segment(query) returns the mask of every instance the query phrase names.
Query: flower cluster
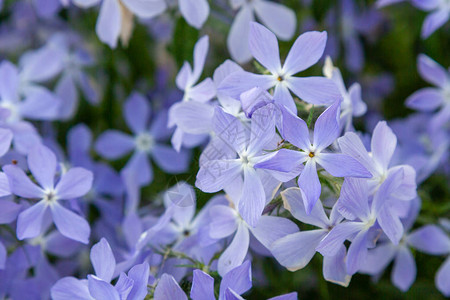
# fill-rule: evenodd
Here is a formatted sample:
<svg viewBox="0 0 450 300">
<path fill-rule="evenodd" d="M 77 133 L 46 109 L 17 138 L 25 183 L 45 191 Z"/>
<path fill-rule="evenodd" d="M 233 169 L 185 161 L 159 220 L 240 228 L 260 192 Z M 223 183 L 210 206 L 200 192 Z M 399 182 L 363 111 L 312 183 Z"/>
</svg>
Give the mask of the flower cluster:
<svg viewBox="0 0 450 300">
<path fill-rule="evenodd" d="M 396 87 L 390 75 L 370 71 L 373 52 L 364 50 L 388 29 L 384 6 L 402 1 L 379 0 L 372 6 L 359 7 L 354 0 L 341 0 L 327 10 L 317 1 L 303 1 L 297 5 L 268 0 L 45 0 L 0 2 L 0 299 L 234 300 L 243 299 L 296 300 L 303 292 L 330 286 L 324 281 L 352 289 L 351 281 L 368 275 L 377 282 L 389 268 L 392 284 L 402 292 L 408 291 L 422 272 L 422 254 L 437 256 L 433 282 L 435 294 L 450 298 L 450 230 L 448 181 L 450 177 L 450 72 L 429 56 L 417 52 L 417 73 L 430 86 L 416 85 L 403 104 L 413 112 L 405 118 L 384 120 L 382 101 Z M 450 14 L 450 2 L 443 0 L 411 0 L 412 5 L 431 14 L 425 17 L 421 35 L 425 39 L 445 24 Z M 294 286 L 268 274 L 314 275 L 314 280 L 299 282 L 310 287 Z M 308 269 L 317 269 L 316 261 L 322 262 L 322 270 L 312 273 Z M 299 6 L 310 14 L 302 16 Z M 302 32 L 297 34 L 297 19 Z M 319 17 L 313 12 L 323 9 Z"/>
</svg>

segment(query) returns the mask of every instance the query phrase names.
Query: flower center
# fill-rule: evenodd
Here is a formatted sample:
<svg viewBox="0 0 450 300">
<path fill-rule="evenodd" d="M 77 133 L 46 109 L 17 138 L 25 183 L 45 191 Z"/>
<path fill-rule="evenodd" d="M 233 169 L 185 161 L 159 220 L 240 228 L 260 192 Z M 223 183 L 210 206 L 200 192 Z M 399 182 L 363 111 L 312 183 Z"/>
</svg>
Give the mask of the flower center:
<svg viewBox="0 0 450 300">
<path fill-rule="evenodd" d="M 153 138 L 150 134 L 146 133 L 141 133 L 136 137 L 135 142 L 137 150 L 144 152 L 148 152 L 153 148 L 154 144 L 155 143 Z"/>
<path fill-rule="evenodd" d="M 316 155 L 315 154 L 314 152 L 310 152 L 308 156 L 311 158 L 312 158 Z"/>
<path fill-rule="evenodd" d="M 45 194 L 43 199 L 49 204 L 51 204 L 55 202 L 56 202 L 57 198 L 57 196 L 54 190 L 50 190 L 52 191 L 49 191 Z"/>
</svg>

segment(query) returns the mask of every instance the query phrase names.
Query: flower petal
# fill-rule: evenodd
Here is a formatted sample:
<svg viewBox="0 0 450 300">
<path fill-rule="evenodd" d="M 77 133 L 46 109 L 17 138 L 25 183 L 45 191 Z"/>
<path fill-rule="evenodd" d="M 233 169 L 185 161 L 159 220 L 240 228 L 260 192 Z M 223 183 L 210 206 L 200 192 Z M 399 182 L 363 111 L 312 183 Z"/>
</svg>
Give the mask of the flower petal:
<svg viewBox="0 0 450 300">
<path fill-rule="evenodd" d="M 275 35 L 269 30 L 265 27 L 255 22 L 250 23 L 249 43 L 249 47 L 253 57 L 273 74 L 279 74 L 281 71 L 281 65 L 277 39 Z"/>
<path fill-rule="evenodd" d="M 238 208 L 239 212 L 242 217 L 250 226 L 254 227 L 257 225 L 258 221 L 261 216 L 265 206 L 265 193 L 264 188 L 260 179 L 256 172 L 253 168 L 248 167 L 244 167 L 244 184 L 241 197 L 239 201 Z"/>
<path fill-rule="evenodd" d="M 296 17 L 294 11 L 286 6 L 275 2 L 265 1 L 259 1 L 254 4 L 254 9 L 258 19 L 276 35 L 282 40 L 290 40 L 293 36 L 295 32 L 296 28 Z"/>
<path fill-rule="evenodd" d="M 433 12 L 426 17 L 423 23 L 422 28 L 421 35 L 422 39 L 426 39 L 427 38 L 433 33 L 447 22 L 449 18 L 449 15 L 448 10 L 444 9 L 440 9 Z"/>
<path fill-rule="evenodd" d="M 449 283 L 450 275 L 450 256 L 449 256 L 442 265 L 437 272 L 435 280 L 436 285 L 439 290 L 444 296 L 449 297 L 450 297 L 450 287 Z"/>
<path fill-rule="evenodd" d="M 383 170 L 387 170 L 388 166 L 396 147 L 397 143 L 397 138 L 385 121 L 382 121 L 377 124 L 373 132 L 371 143 L 371 150 L 373 158 L 383 169 Z"/>
<path fill-rule="evenodd" d="M 305 121 L 298 117 L 292 112 L 283 106 L 281 109 L 283 120 L 283 125 L 282 136 L 288 141 L 299 148 L 303 150 L 307 150 L 311 148 L 311 144 L 309 130 L 307 125 Z"/>
<path fill-rule="evenodd" d="M 282 217 L 264 215 L 260 219 L 256 227 L 254 228 L 249 228 L 255 238 L 264 246 L 269 249 L 274 242 L 287 235 L 292 234 L 298 231 L 297 225 L 290 220 Z"/>
<path fill-rule="evenodd" d="M 104 281 L 92 275 L 88 275 L 88 283 L 89 291 L 91 295 L 94 299 L 103 299 L 116 300 L 120 300 L 120 297 L 118 292 L 117 291 L 111 284 Z"/>
<path fill-rule="evenodd" d="M 429 57 L 421 53 L 418 57 L 417 64 L 418 70 L 421 76 L 427 81 L 439 87 L 443 88 L 449 80 L 448 78 L 447 71 L 441 66 L 436 62 Z"/>
<path fill-rule="evenodd" d="M 71 169 L 65 173 L 57 184 L 55 189 L 58 197 L 61 199 L 70 199 L 77 198 L 83 196 L 88 193 L 92 186 L 93 180 L 93 173 L 83 168 L 77 167 Z"/>
<path fill-rule="evenodd" d="M 4 101 L 14 102 L 18 100 L 19 94 L 18 90 L 20 82 L 18 69 L 15 65 L 8 61 L 5 60 L 0 63 L 0 98 Z"/>
<path fill-rule="evenodd" d="M 315 148 L 315 150 L 320 151 L 324 149 L 330 145 L 336 140 L 339 135 L 339 125 L 340 105 L 340 101 L 336 101 L 336 102 L 324 111 L 318 118 L 315 123 L 314 130 L 314 140 L 313 144 Z"/>
<path fill-rule="evenodd" d="M 106 239 L 102 238 L 99 242 L 92 247 L 90 253 L 90 259 L 94 269 L 96 276 L 106 282 L 110 282 L 113 276 L 116 264 L 116 261 L 110 246 Z"/>
<path fill-rule="evenodd" d="M 372 174 L 361 164 L 355 159 L 350 156 L 345 154 L 335 153 L 321 153 L 317 156 L 316 161 L 329 173 L 335 177 L 350 177 L 367 178 L 371 178 Z"/>
<path fill-rule="evenodd" d="M 302 34 L 297 38 L 290 51 L 287 57 L 283 67 L 284 74 L 289 75 L 293 75 L 306 69 L 318 62 L 318 60 L 322 57 L 325 47 L 327 39 L 327 32 L 310 31 Z"/>
<path fill-rule="evenodd" d="M 244 260 L 247 254 L 249 245 L 249 232 L 246 226 L 241 223 L 238 228 L 236 233 L 231 243 L 222 254 L 219 258 L 217 267 L 219 273 L 222 277 L 234 268 L 240 266 Z"/>
<path fill-rule="evenodd" d="M 312 210 L 320 196 L 321 192 L 321 187 L 319 179 L 317 174 L 316 163 L 311 160 L 306 162 L 305 167 L 299 177 L 298 182 L 299 187 L 302 193 L 302 197 L 306 208 L 306 213 L 310 214 Z"/>
<path fill-rule="evenodd" d="M 186 172 L 189 166 L 190 153 L 184 149 L 181 149 L 179 153 L 176 150 L 169 146 L 158 144 L 154 146 L 152 151 L 152 155 L 155 161 L 159 167 L 163 170 L 168 173 L 176 173 L 174 174 Z"/>
<path fill-rule="evenodd" d="M 50 190 L 54 188 L 54 179 L 56 171 L 57 165 L 57 160 L 55 155 L 50 149 L 43 145 L 38 145 L 31 150 L 28 155 L 28 165 L 31 172 L 36 179 L 42 187 L 46 190 Z"/>
<path fill-rule="evenodd" d="M 100 135 L 95 144 L 95 149 L 99 154 L 108 159 L 116 159 L 123 156 L 131 151 L 135 146 L 134 141 L 132 137 L 119 131 L 115 130 L 107 130 Z"/>
<path fill-rule="evenodd" d="M 368 251 L 367 246 L 368 234 L 367 230 L 363 230 L 357 234 L 350 245 L 348 251 L 346 265 L 347 263 L 347 271 L 349 275 L 353 275 L 360 269 L 364 262 L 367 256 Z"/>
<path fill-rule="evenodd" d="M 147 262 L 142 264 L 136 265 L 130 269 L 128 273 L 128 277 L 134 281 L 133 286 L 126 300 L 137 300 L 144 299 L 148 293 L 147 286 L 150 273 L 150 268 Z"/>
<path fill-rule="evenodd" d="M 398 288 L 404 292 L 408 290 L 413 283 L 416 277 L 416 265 L 412 254 L 408 248 L 404 246 L 402 246 L 398 249 L 393 268 L 391 275 L 391 279 L 394 285 Z"/>
<path fill-rule="evenodd" d="M 344 182 L 341 188 L 340 196 L 336 204 L 337 209 L 342 216 L 349 220 L 354 220 L 358 218 L 366 220 L 369 216 L 370 212 L 368 201 L 369 191 L 367 181 L 363 179 L 353 178 L 345 178 Z"/>
<path fill-rule="evenodd" d="M 53 203 L 50 207 L 51 209 L 54 222 L 59 232 L 66 237 L 80 242 L 84 244 L 89 244 L 90 228 L 88 223 L 85 219 L 57 203 Z"/>
<path fill-rule="evenodd" d="M 195 186 L 205 192 L 210 193 L 217 192 L 224 188 L 241 173 L 241 169 L 242 165 L 239 161 L 235 160 L 214 160 L 203 163 L 201 166 L 200 164 L 200 169 L 197 174 Z"/>
<path fill-rule="evenodd" d="M 27 238 L 33 238 L 37 236 L 41 233 L 44 219 L 46 212 L 48 207 L 45 201 L 42 200 L 20 213 L 18 217 L 17 224 L 17 236 L 20 241 Z"/>
<path fill-rule="evenodd" d="M 51 289 L 51 298 L 55 300 L 67 300 L 71 299 L 88 300 L 93 300 L 89 292 L 88 286 L 83 281 L 73 277 L 64 277 L 56 282 Z"/>
<path fill-rule="evenodd" d="M 323 261 L 323 275 L 325 280 L 347 287 L 350 284 L 351 276 L 347 274 L 346 261 L 346 249 L 344 245 L 341 245 L 336 255 L 332 256 L 324 256 Z"/>
<path fill-rule="evenodd" d="M 308 103 L 316 105 L 329 105 L 335 101 L 342 98 L 339 90 L 335 83 L 330 79 L 323 77 L 319 77 L 291 77 L 285 80 L 288 85 L 289 90 L 290 90 L 302 100 Z"/>
<path fill-rule="evenodd" d="M 212 238 L 219 239 L 226 237 L 232 234 L 237 230 L 238 226 L 237 220 L 238 217 L 236 212 L 231 207 L 223 205 L 214 205 L 209 209 L 209 213 L 211 217 L 211 222 L 209 228 L 209 234 Z"/>
<path fill-rule="evenodd" d="M 415 109 L 421 111 L 432 111 L 436 109 L 441 105 L 442 105 L 445 99 L 442 91 L 436 88 L 424 88 L 417 91 L 407 98 L 406 105 L 410 108 Z"/>
<path fill-rule="evenodd" d="M 194 300 L 210 300 L 215 299 L 214 290 L 214 278 L 200 270 L 193 270 L 193 274 L 192 287 L 190 293 L 190 297 Z"/>
<path fill-rule="evenodd" d="M 24 171 L 18 167 L 14 165 L 7 165 L 2 168 L 4 172 L 8 178 L 11 191 L 14 194 L 24 198 L 38 198 L 36 199 L 43 198 L 44 194 L 43 190 L 30 180 L 30 178 L 26 175 Z"/>
<path fill-rule="evenodd" d="M 313 257 L 316 252 L 316 248 L 327 233 L 325 230 L 319 229 L 321 230 L 311 230 L 290 234 L 274 242 L 270 248 L 271 252 L 279 263 L 285 267 L 290 271 L 296 271 L 305 267 Z"/>
<path fill-rule="evenodd" d="M 140 18 L 151 18 L 159 15 L 164 12 L 167 7 L 166 2 L 163 0 L 146 1 L 138 0 L 122 0 L 123 4 L 134 14 Z"/>
<path fill-rule="evenodd" d="M 208 17 L 210 9 L 207 0 L 180 0 L 179 3 L 181 13 L 189 25 L 190 25 L 198 29 L 200 29 L 206 21 Z"/>
<path fill-rule="evenodd" d="M 220 294 L 222 296 L 226 289 L 230 289 L 239 295 L 242 294 L 250 289 L 252 285 L 252 279 L 251 264 L 249 259 L 238 266 L 234 268 L 225 274 L 222 279 L 220 286 Z M 222 300 L 223 298 L 219 296 Z"/>
<path fill-rule="evenodd" d="M 112 48 L 116 48 L 118 39 L 120 34 L 122 24 L 122 19 L 120 5 L 118 0 L 110 0 L 106 1 L 103 1 L 100 10 L 96 26 L 96 32 L 98 36 L 101 41 L 107 44 Z"/>
<path fill-rule="evenodd" d="M 316 226 L 320 228 L 326 228 L 330 223 L 326 214 L 320 201 L 316 202 L 313 208 L 309 214 L 307 213 L 304 201 L 302 197 L 302 193 L 299 188 L 293 187 L 285 190 L 281 192 L 281 196 L 283 200 L 284 207 L 298 220 L 304 223 Z"/>
<path fill-rule="evenodd" d="M 250 23 L 254 21 L 254 17 L 253 10 L 249 5 L 244 5 L 239 11 L 235 17 L 231 26 L 227 39 L 227 46 L 230 53 L 232 59 L 239 63 L 244 63 L 249 61 L 252 57 L 248 44 L 244 42 L 249 40 Z"/>
<path fill-rule="evenodd" d="M 337 254 L 341 246 L 347 238 L 364 229 L 365 224 L 358 222 L 344 222 L 336 225 L 320 243 L 316 250 L 316 251 L 320 252 L 323 256 L 333 256 Z"/>
<path fill-rule="evenodd" d="M 136 92 L 134 92 L 127 100 L 124 105 L 124 114 L 125 120 L 127 124 L 134 134 L 142 133 L 146 128 L 150 117 L 151 111 L 150 105 L 147 99 L 142 95 Z"/>
<path fill-rule="evenodd" d="M 426 225 L 410 233 L 406 239 L 407 243 L 418 250 L 429 254 L 436 255 L 442 255 L 450 253 L 450 239 L 444 231 L 435 225 Z"/>
<path fill-rule="evenodd" d="M 167 274 L 163 274 L 160 279 L 155 289 L 154 294 L 154 300 L 164 300 L 168 299 L 179 300 L 189 300 L 185 294 L 176 281 L 171 275 Z"/>
</svg>

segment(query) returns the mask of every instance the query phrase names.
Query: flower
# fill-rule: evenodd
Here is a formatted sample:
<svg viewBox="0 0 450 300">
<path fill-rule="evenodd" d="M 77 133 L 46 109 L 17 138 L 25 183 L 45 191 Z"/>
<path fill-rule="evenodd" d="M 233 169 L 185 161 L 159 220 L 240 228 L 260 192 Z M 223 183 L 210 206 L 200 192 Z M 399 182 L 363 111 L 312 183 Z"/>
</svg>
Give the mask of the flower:
<svg viewBox="0 0 450 300">
<path fill-rule="evenodd" d="M 354 178 L 346 178 L 341 189 L 340 197 L 336 204 L 338 212 L 343 216 L 350 221 L 340 223 L 333 228 L 322 240 L 315 249 L 325 256 L 333 256 L 337 254 L 343 242 L 351 237 L 354 237 L 349 247 L 346 262 L 347 274 L 352 275 L 360 269 L 366 259 L 368 248 L 375 236 L 374 231 L 379 225 L 393 243 L 398 244 L 403 233 L 403 227 L 395 211 L 388 205 L 392 194 L 401 183 L 401 179 L 403 175 L 402 169 L 399 169 L 381 185 L 371 202 L 369 200 L 369 191 L 366 179 Z"/>
<path fill-rule="evenodd" d="M 138 174 L 136 178 L 140 185 L 145 185 L 150 183 L 153 179 L 153 171 L 149 161 L 149 155 L 155 160 L 158 166 L 167 172 L 174 173 L 181 173 L 185 171 L 188 166 L 189 153 L 185 150 L 178 152 L 162 142 L 170 135 L 170 131 L 166 127 L 167 120 L 165 111 L 161 111 L 156 117 L 149 127 L 148 122 L 151 117 L 151 109 L 147 100 L 141 95 L 134 92 L 124 104 L 124 117 L 127 124 L 133 133 L 133 136 L 116 130 L 108 130 L 102 133 L 98 138 L 95 144 L 95 150 L 104 157 L 110 159 L 116 159 L 125 155 L 134 150 L 134 152 L 124 169 L 127 170 L 131 169 Z"/>
<path fill-rule="evenodd" d="M 334 205 L 328 218 L 320 201 L 319 200 L 308 215 L 302 199 L 302 194 L 299 188 L 292 187 L 285 190 L 281 193 L 283 201 L 285 207 L 295 218 L 303 223 L 319 227 L 318 229 L 303 231 L 298 231 L 287 235 L 273 242 L 269 249 L 279 263 L 291 271 L 295 271 L 303 268 L 308 264 L 315 254 L 317 247 L 325 236 L 337 225 L 344 219 L 338 212 L 336 204 Z M 345 263 L 346 249 L 342 244 L 335 255 L 325 256 L 323 262 L 323 275 L 326 280 L 346 286 L 350 283 L 351 276 L 347 275 Z"/>
<path fill-rule="evenodd" d="M 149 277 L 149 265 L 146 263 L 136 265 L 126 274 L 122 272 L 117 282 L 114 286 L 109 283 L 113 278 L 114 271 L 116 266 L 114 255 L 109 244 L 105 238 L 103 238 L 91 248 L 90 257 L 95 273 L 87 276 L 87 280 L 79 280 L 73 277 L 65 277 L 61 279 L 52 287 L 51 292 L 52 299 L 56 300 L 71 299 L 105 299 L 118 300 L 122 299 L 133 300 L 143 300 L 147 294 L 147 285 Z"/>
<path fill-rule="evenodd" d="M 294 11 L 279 3 L 263 0 L 230 0 L 231 7 L 235 10 L 239 9 L 232 23 L 229 34 L 227 38 L 227 44 L 231 57 L 236 61 L 240 63 L 244 63 L 250 60 L 252 55 L 248 46 L 241 42 L 248 40 L 250 29 L 250 23 L 255 20 L 255 14 L 261 22 L 277 35 L 281 40 L 290 40 L 293 36 L 296 28 L 296 17 Z"/>
<path fill-rule="evenodd" d="M 178 152 L 184 146 L 190 146 L 190 148 L 198 145 L 204 140 L 205 136 L 203 132 L 208 125 L 213 113 L 213 109 L 208 103 L 216 94 L 216 89 L 211 78 L 207 78 L 197 84 L 203 70 L 209 46 L 209 40 L 208 36 L 204 36 L 197 41 L 194 50 L 194 65 L 192 69 L 189 63 L 185 61 L 176 78 L 176 84 L 178 88 L 184 92 L 182 101 L 174 104 L 169 110 L 169 115 L 168 124 L 169 128 L 177 126 L 171 140 L 173 146 Z M 192 128 L 190 133 L 182 129 L 191 126 L 183 126 L 186 121 L 189 117 L 193 117 L 197 120 L 197 125 Z"/>
<path fill-rule="evenodd" d="M 2 167 L 8 178 L 12 193 L 20 197 L 27 199 L 39 199 L 39 201 L 19 214 L 17 224 L 17 237 L 21 240 L 38 236 L 44 228 L 49 211 L 50 212 L 57 229 L 63 235 L 71 239 L 87 244 L 89 239 L 90 231 L 89 225 L 85 219 L 62 206 L 60 200 L 69 200 L 83 196 L 88 193 L 92 186 L 93 176 L 91 172 L 83 168 L 72 168 L 62 175 L 58 182 L 55 185 L 55 177 L 57 170 L 57 161 L 53 151 L 42 145 L 38 145 L 29 152 L 27 159 L 29 169 L 39 185 L 30 180 L 23 170 L 14 165 L 9 165 Z"/>
<path fill-rule="evenodd" d="M 308 68 L 317 62 L 323 54 L 327 38 L 326 32 L 319 32 L 315 31 L 307 32 L 299 36 L 292 47 L 283 65 L 281 65 L 277 39 L 275 35 L 265 27 L 253 21 L 250 26 L 249 43 L 250 50 L 254 58 L 269 71 L 270 75 L 259 75 L 247 72 L 236 72 L 228 76 L 220 85 L 219 90 L 238 100 L 242 93 L 256 87 L 267 89 L 274 88 L 274 100 L 281 105 L 285 105 L 290 111 L 295 112 L 297 111 L 294 100 L 290 91 L 306 102 L 319 105 L 328 105 L 341 97 L 340 93 L 333 81 L 324 77 L 294 77 L 294 75 Z"/>
<path fill-rule="evenodd" d="M 450 72 L 445 69 L 433 60 L 424 54 L 420 54 L 417 61 L 419 73 L 424 80 L 436 86 L 424 88 L 417 91 L 407 98 L 406 104 L 409 108 L 418 110 L 424 112 L 432 112 L 440 109 L 435 115 L 430 123 L 431 127 L 431 131 L 436 131 L 443 127 L 450 119 Z"/>
<path fill-rule="evenodd" d="M 267 198 L 271 198 L 273 191 L 277 186 L 277 180 L 265 170 L 257 170 L 255 165 L 266 158 L 264 150 L 273 149 L 276 145 L 277 136 L 275 132 L 275 108 L 270 104 L 259 109 L 253 115 L 250 129 L 243 125 L 240 120 L 225 112 L 217 106 L 214 117 L 214 126 L 216 138 L 212 140 L 200 159 L 200 168 L 196 180 L 196 186 L 205 192 L 213 193 L 225 188 L 231 188 L 236 190 L 236 204 L 241 217 L 251 226 L 256 226 L 265 206 Z"/>
<path fill-rule="evenodd" d="M 321 194 L 321 186 L 317 172 L 317 164 L 320 164 L 327 172 L 336 177 L 356 177 L 369 178 L 372 176 L 363 165 L 354 158 L 346 154 L 329 152 L 325 151 L 336 139 L 339 134 L 339 115 L 340 101 L 337 101 L 320 115 L 314 126 L 313 143 L 310 139 L 310 134 L 306 123 L 284 107 L 282 110 L 283 120 L 283 134 L 285 139 L 302 151 L 286 149 L 279 150 L 271 158 L 257 164 L 256 167 L 260 168 L 273 170 L 281 172 L 292 172 L 294 168 L 301 164 L 305 163 L 305 167 L 299 174 L 298 184 L 301 190 L 307 213 L 310 213 Z"/>
</svg>

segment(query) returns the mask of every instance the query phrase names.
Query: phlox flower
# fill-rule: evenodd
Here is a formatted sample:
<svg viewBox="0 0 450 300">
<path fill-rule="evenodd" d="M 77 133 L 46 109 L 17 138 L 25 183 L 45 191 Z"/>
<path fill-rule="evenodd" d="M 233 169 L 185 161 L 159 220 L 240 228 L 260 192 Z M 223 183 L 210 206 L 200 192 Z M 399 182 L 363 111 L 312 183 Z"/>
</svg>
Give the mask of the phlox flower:
<svg viewBox="0 0 450 300">
<path fill-rule="evenodd" d="M 208 227 L 208 233 L 211 238 L 217 239 L 221 239 L 233 236 L 231 241 L 219 258 L 217 267 L 219 274 L 224 275 L 232 269 L 242 264 L 247 255 L 250 245 L 250 234 L 265 247 L 269 250 L 273 242 L 289 234 L 296 232 L 298 228 L 293 222 L 288 219 L 280 217 L 267 215 L 262 215 L 255 227 L 249 226 L 242 218 L 234 206 L 230 201 L 229 205 L 220 204 L 212 206 L 209 210 L 211 221 Z"/>
<path fill-rule="evenodd" d="M 394 244 L 398 244 L 403 233 L 403 227 L 398 217 L 387 204 L 390 200 L 392 194 L 402 182 L 403 170 L 399 169 L 394 174 L 384 181 L 377 192 L 370 201 L 369 198 L 369 191 L 366 179 L 352 178 L 346 178 L 341 189 L 340 196 L 336 204 L 338 212 L 348 220 L 337 225 L 322 239 L 316 249 L 324 256 L 333 256 L 337 254 L 341 246 L 346 239 L 351 239 L 352 241 L 349 247 L 346 262 L 347 274 L 352 275 L 358 271 L 362 266 L 367 256 L 368 250 L 373 241 L 378 225 Z"/>
<path fill-rule="evenodd" d="M 299 188 L 293 188 L 285 189 L 281 194 L 283 200 L 284 206 L 295 218 L 303 223 L 312 225 L 319 228 L 311 230 L 294 232 L 274 241 L 269 248 L 271 252 L 279 263 L 291 271 L 295 271 L 304 268 L 310 261 L 316 253 L 316 248 L 324 237 L 337 225 L 344 219 L 339 213 L 335 204 L 327 217 L 321 201 L 316 202 L 311 212 L 308 215 L 302 199 L 302 194 Z M 349 285 L 351 277 L 347 273 L 345 264 L 346 252 L 344 245 L 340 245 L 338 250 L 335 255 L 328 255 L 323 257 L 323 275 L 326 280 L 345 286 Z"/>
<path fill-rule="evenodd" d="M 296 19 L 294 11 L 279 3 L 271 1 L 261 0 L 229 0 L 231 6 L 234 10 L 238 10 L 231 26 L 229 34 L 227 38 L 227 44 L 231 57 L 236 61 L 240 63 L 248 62 L 252 57 L 249 46 L 242 42 L 248 40 L 250 29 L 250 23 L 255 20 L 255 15 L 259 20 L 282 40 L 290 40 L 294 35 L 296 27 Z"/>
<path fill-rule="evenodd" d="M 209 47 L 209 36 L 203 36 L 196 44 L 194 48 L 194 60 L 193 67 L 186 61 L 176 77 L 176 84 L 178 88 L 184 92 L 182 101 L 174 104 L 169 110 L 168 126 L 173 127 L 181 123 L 186 123 L 186 117 L 183 117 L 188 109 L 187 118 L 195 116 L 199 123 L 191 129 L 191 133 L 184 132 L 181 127 L 190 127 L 188 126 L 182 126 L 176 128 L 171 140 L 174 148 L 179 152 L 183 145 L 190 147 L 196 146 L 203 141 L 206 136 L 202 134 L 205 126 L 207 126 L 213 114 L 213 110 L 208 103 L 216 94 L 216 90 L 213 82 L 211 78 L 207 78 L 197 84 L 203 71 Z M 200 117 L 196 114 L 200 112 Z"/>
<path fill-rule="evenodd" d="M 147 294 L 147 285 L 149 278 L 149 265 L 146 263 L 135 265 L 127 274 L 121 273 L 117 282 L 114 286 L 110 283 L 113 278 L 114 271 L 116 266 L 116 260 L 109 244 L 104 237 L 99 242 L 92 247 L 90 253 L 90 259 L 96 274 L 89 274 L 86 280 L 80 280 L 73 277 L 65 277 L 61 279 L 52 287 L 51 292 L 52 299 L 56 300 L 71 299 L 105 299 L 118 300 L 122 299 L 133 300 L 143 300 Z"/>
<path fill-rule="evenodd" d="M 437 112 L 430 123 L 432 131 L 442 128 L 446 123 L 450 121 L 450 71 L 445 69 L 436 62 L 424 54 L 419 54 L 417 61 L 418 69 L 419 73 L 424 80 L 436 86 L 434 87 L 429 87 L 420 89 L 407 98 L 406 104 L 409 108 L 424 112 L 433 112 L 437 110 Z"/>
<path fill-rule="evenodd" d="M 323 167 L 327 172 L 336 177 L 357 177 L 368 178 L 372 176 L 363 165 L 354 158 L 346 154 L 329 152 L 326 149 L 336 140 L 339 135 L 339 115 L 340 101 L 337 101 L 320 115 L 316 121 L 314 128 L 313 141 L 311 142 L 309 129 L 304 121 L 285 108 L 282 109 L 283 121 L 283 135 L 286 140 L 295 146 L 300 150 L 282 149 L 277 151 L 271 158 L 257 164 L 256 167 L 260 168 L 273 170 L 281 172 L 292 172 L 294 168 L 305 163 L 304 169 L 296 174 L 300 174 L 298 184 L 303 194 L 303 200 L 308 213 L 312 210 L 321 193 L 321 186 L 317 172 L 317 164 Z"/>
<path fill-rule="evenodd" d="M 58 182 L 55 185 L 55 177 L 57 170 L 57 159 L 53 152 L 43 145 L 38 145 L 29 152 L 27 159 L 29 168 L 39 185 L 35 183 L 26 175 L 24 171 L 17 166 L 11 165 L 4 166 L 3 169 L 8 178 L 12 193 L 22 198 L 38 200 L 38 202 L 20 213 L 17 222 L 17 237 L 21 240 L 38 236 L 43 230 L 50 213 L 56 226 L 56 227 L 61 234 L 71 239 L 87 244 L 90 233 L 90 227 L 85 219 L 61 205 L 61 200 L 69 200 L 83 196 L 88 193 L 91 188 L 93 179 L 93 174 L 89 171 L 83 168 L 77 167 L 69 169 L 67 172 L 62 174 Z"/>
<path fill-rule="evenodd" d="M 295 103 L 291 93 L 292 92 L 302 100 L 309 103 L 320 105 L 326 105 L 330 104 L 341 97 L 340 92 L 333 81 L 324 77 L 295 77 L 294 75 L 314 65 L 320 58 L 324 51 L 327 38 L 326 32 L 306 32 L 298 37 L 287 56 L 283 65 L 281 65 L 277 39 L 273 33 L 262 25 L 253 22 L 250 26 L 249 43 L 250 50 L 254 58 L 269 71 L 268 75 L 260 75 L 247 72 L 236 72 L 228 76 L 221 84 L 219 88 L 220 91 L 238 100 L 242 93 L 255 87 L 259 87 L 266 90 L 274 88 L 274 99 L 278 104 L 286 106 L 290 111 L 295 112 L 297 111 Z"/>
<path fill-rule="evenodd" d="M 110 159 L 117 159 L 134 150 L 134 152 L 124 169 L 130 169 L 138 175 L 135 179 L 142 185 L 149 184 L 153 179 L 153 170 L 149 162 L 149 156 L 153 158 L 159 167 L 161 167 L 164 171 L 172 173 L 180 173 L 185 171 L 188 166 L 189 153 L 185 150 L 178 152 L 163 143 L 171 133 L 166 127 L 167 120 L 165 111 L 160 112 L 149 126 L 148 123 L 151 118 L 151 108 L 147 99 L 137 93 L 133 93 L 125 103 L 123 112 L 126 123 L 134 135 L 131 135 L 112 129 L 106 131 L 99 136 L 95 144 L 95 150 L 104 157 Z"/>
</svg>

